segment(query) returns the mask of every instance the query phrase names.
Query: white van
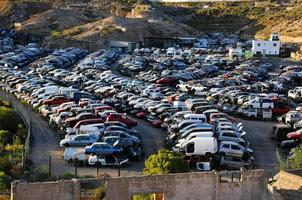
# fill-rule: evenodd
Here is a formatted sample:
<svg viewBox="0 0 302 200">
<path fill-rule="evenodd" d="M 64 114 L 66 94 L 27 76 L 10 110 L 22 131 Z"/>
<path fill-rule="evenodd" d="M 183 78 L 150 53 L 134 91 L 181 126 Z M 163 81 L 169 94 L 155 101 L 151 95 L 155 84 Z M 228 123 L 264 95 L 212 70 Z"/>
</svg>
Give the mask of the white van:
<svg viewBox="0 0 302 200">
<path fill-rule="evenodd" d="M 84 148 L 82 147 L 67 147 L 69 148 L 65 148 L 64 155 L 64 160 L 68 162 L 72 162 L 74 160 L 74 156 L 75 154 L 80 155 L 82 153 L 84 153 L 85 155 Z"/>
<path fill-rule="evenodd" d="M 196 114 L 188 113 L 190 114 L 185 114 L 184 116 L 184 120 L 196 120 L 204 122 L 202 123 L 207 123 L 207 120 L 205 115 L 203 114 Z"/>
<path fill-rule="evenodd" d="M 175 55 L 176 51 L 176 49 L 172 47 L 170 48 L 168 48 L 166 54 L 167 57 L 173 57 Z"/>
<path fill-rule="evenodd" d="M 214 133 L 212 132 L 194 132 L 190 133 L 186 138 L 179 139 L 177 144 L 174 146 L 177 147 L 182 148 L 187 142 L 194 138 L 205 137 L 214 137 Z"/>
<path fill-rule="evenodd" d="M 217 153 L 218 149 L 218 143 L 216 138 L 214 137 L 195 137 L 197 138 L 193 138 L 185 143 L 181 149 L 181 150 L 185 152 L 186 156 L 191 156 L 195 155 L 200 156 L 209 156 L 212 154 L 213 154 Z"/>
</svg>

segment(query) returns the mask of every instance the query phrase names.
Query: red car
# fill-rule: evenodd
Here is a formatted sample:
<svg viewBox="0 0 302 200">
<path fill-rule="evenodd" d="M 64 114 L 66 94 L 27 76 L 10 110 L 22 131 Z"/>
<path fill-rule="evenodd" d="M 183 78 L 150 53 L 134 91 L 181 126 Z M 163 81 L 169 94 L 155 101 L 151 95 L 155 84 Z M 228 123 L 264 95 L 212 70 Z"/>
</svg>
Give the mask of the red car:
<svg viewBox="0 0 302 200">
<path fill-rule="evenodd" d="M 299 129 L 299 130 L 292 132 L 288 133 L 287 136 L 288 139 L 293 139 L 294 140 L 298 139 L 302 139 L 302 129 Z"/>
<path fill-rule="evenodd" d="M 94 108 L 94 111 L 95 115 L 98 115 L 99 112 L 102 112 L 106 110 L 112 110 L 114 109 L 110 106 L 102 106 Z"/>
<path fill-rule="evenodd" d="M 42 102 L 43 105 L 59 105 L 63 103 L 71 101 L 70 100 L 70 99 L 64 96 L 56 96 L 50 99 L 47 99 Z"/>
<path fill-rule="evenodd" d="M 159 119 L 154 121 L 153 120 L 152 125 L 155 127 L 160 128 L 162 123 L 163 123 L 163 121 Z"/>
<path fill-rule="evenodd" d="M 173 77 L 163 77 L 159 79 L 155 82 L 158 84 L 168 85 L 175 84 L 175 83 L 177 79 L 176 79 Z"/>
<path fill-rule="evenodd" d="M 145 118 L 146 117 L 146 113 L 144 112 L 140 112 L 136 114 L 136 117 L 139 118 Z"/>
<path fill-rule="evenodd" d="M 74 127 L 79 121 L 89 119 L 95 119 L 98 117 L 91 113 L 81 113 L 79 114 L 75 117 L 71 117 L 66 119 L 65 122 L 65 123 L 67 126 L 68 127 Z"/>
<path fill-rule="evenodd" d="M 117 113 L 110 113 L 110 115 L 106 118 L 106 122 L 111 121 L 118 121 L 123 123 L 129 127 L 137 126 L 137 121 L 134 120 L 127 116 L 128 115 Z"/>
<path fill-rule="evenodd" d="M 77 123 L 73 128 L 77 129 L 81 127 L 79 126 L 85 125 L 96 124 L 103 123 L 104 121 L 104 120 L 100 118 L 95 118 L 97 119 L 90 119 L 82 120 L 78 122 Z"/>
<path fill-rule="evenodd" d="M 272 111 L 273 114 L 279 116 L 283 115 L 289 112 L 290 110 L 290 108 L 288 107 L 275 107 L 277 108 L 273 108 Z"/>
</svg>

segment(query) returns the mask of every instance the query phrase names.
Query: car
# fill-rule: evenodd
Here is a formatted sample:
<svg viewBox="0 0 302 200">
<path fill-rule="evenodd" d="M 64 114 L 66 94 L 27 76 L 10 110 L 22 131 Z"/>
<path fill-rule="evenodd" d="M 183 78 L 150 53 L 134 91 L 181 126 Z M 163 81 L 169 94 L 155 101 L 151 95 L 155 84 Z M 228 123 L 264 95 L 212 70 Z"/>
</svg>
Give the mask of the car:
<svg viewBox="0 0 302 200">
<path fill-rule="evenodd" d="M 286 124 L 290 124 L 292 125 L 301 120 L 302 120 L 302 113 L 301 113 L 297 111 L 290 111 L 284 115 L 282 115 L 282 116 L 278 118 L 278 121 L 282 122 Z"/>
<path fill-rule="evenodd" d="M 64 96 L 56 96 L 50 99 L 45 100 L 41 103 L 44 105 L 59 105 L 63 103 L 71 101 L 70 100 L 70 99 Z"/>
<path fill-rule="evenodd" d="M 288 139 L 299 140 L 301 140 L 302 138 L 302 129 L 298 129 L 300 130 L 297 130 L 293 132 L 288 133 L 287 136 Z"/>
<path fill-rule="evenodd" d="M 219 153 L 224 156 L 231 156 L 243 158 L 241 157 L 245 156 L 251 156 L 253 154 L 253 150 L 249 148 L 243 146 L 235 142 L 229 141 L 222 141 L 220 144 L 219 149 Z"/>
<path fill-rule="evenodd" d="M 90 155 L 88 159 L 88 164 L 90 165 L 107 166 L 118 166 L 123 167 L 128 165 L 129 161 L 129 159 L 125 158 L 117 158 L 116 156 L 110 155 Z"/>
<path fill-rule="evenodd" d="M 243 159 L 235 157 L 229 156 L 222 156 L 220 160 L 220 165 L 222 169 L 238 169 L 242 168 L 251 169 L 253 168 L 253 164 L 254 158 L 252 157 L 245 161 Z"/>
<path fill-rule="evenodd" d="M 129 140 L 134 144 L 140 144 L 140 141 L 138 137 L 133 135 L 128 134 L 128 133 L 121 131 L 117 131 L 118 130 L 114 131 L 105 131 L 103 135 L 103 138 L 110 136 L 116 136 Z"/>
<path fill-rule="evenodd" d="M 77 117 L 72 117 L 65 119 L 65 120 L 64 124 L 65 123 L 67 127 L 74 127 L 79 121 L 84 120 L 91 119 L 95 119 L 98 117 L 91 113 L 83 112 L 85 113 L 81 113 L 76 116 Z"/>
<path fill-rule="evenodd" d="M 106 122 L 113 121 L 119 121 L 125 124 L 129 127 L 132 127 L 137 126 L 137 121 L 134 120 L 129 117 L 125 114 L 115 113 L 110 113 L 108 117 L 106 118 Z"/>
<path fill-rule="evenodd" d="M 60 146 L 63 147 L 84 147 L 88 145 L 90 145 L 98 141 L 99 138 L 97 136 L 88 134 L 79 134 L 66 139 L 61 140 L 60 142 Z"/>
<path fill-rule="evenodd" d="M 106 142 L 96 142 L 90 145 L 85 147 L 85 150 L 84 150 L 86 154 L 104 155 L 117 155 L 122 152 L 122 148 L 120 147 L 115 146 L 117 145 L 112 145 Z"/>
</svg>

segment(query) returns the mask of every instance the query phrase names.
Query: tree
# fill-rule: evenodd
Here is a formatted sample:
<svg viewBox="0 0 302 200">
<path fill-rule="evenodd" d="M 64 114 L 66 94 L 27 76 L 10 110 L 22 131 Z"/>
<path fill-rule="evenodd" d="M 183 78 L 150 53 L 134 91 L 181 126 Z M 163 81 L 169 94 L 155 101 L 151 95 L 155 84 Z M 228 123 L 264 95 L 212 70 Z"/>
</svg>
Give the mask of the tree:
<svg viewBox="0 0 302 200">
<path fill-rule="evenodd" d="M 183 158 L 182 154 L 173 152 L 172 151 L 161 149 L 163 150 L 159 150 L 156 154 L 151 155 L 145 162 L 144 174 L 147 175 L 158 175 L 172 173 L 178 173 L 187 172 L 189 171 L 189 167 L 188 163 L 183 160 Z"/>
<path fill-rule="evenodd" d="M 12 109 L 10 108 L 4 107 L 0 107 L 0 130 L 7 130 L 13 133 L 15 133 L 17 131 L 18 127 L 18 122 L 19 122 L 17 113 Z"/>
</svg>

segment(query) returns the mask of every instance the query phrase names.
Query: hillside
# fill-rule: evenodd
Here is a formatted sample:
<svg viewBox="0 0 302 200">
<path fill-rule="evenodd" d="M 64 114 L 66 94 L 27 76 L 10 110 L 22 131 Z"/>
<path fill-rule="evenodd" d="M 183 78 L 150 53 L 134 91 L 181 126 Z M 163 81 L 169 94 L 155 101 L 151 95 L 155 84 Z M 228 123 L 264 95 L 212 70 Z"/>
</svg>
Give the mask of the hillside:
<svg viewBox="0 0 302 200">
<path fill-rule="evenodd" d="M 123 40 L 130 41 L 143 42 L 145 36 L 164 37 L 189 36 L 193 36 L 196 30 L 184 24 L 165 21 L 155 22 L 149 22 L 144 19 L 132 19 L 120 17 L 115 17 L 111 16 L 104 19 L 67 29 L 54 35 L 53 34 L 53 39 L 60 38 L 65 38 L 82 41 L 88 41 L 103 45 L 104 45 L 106 40 L 110 39 L 115 40 Z"/>
<path fill-rule="evenodd" d="M 0 1 L 0 27 L 8 27 L 12 25 L 16 22 L 22 22 L 27 19 L 32 15 L 34 14 L 43 12 L 51 8 L 52 5 L 50 3 L 40 2 L 20 2 L 4 1 Z"/>
<path fill-rule="evenodd" d="M 53 8 L 49 10 L 32 16 L 26 21 L 22 22 L 22 26 L 20 30 L 27 33 L 44 36 L 48 36 L 52 34 L 52 32 L 58 31 L 62 31 L 69 28 L 82 25 L 93 22 L 108 16 L 109 14 L 106 12 L 96 15 L 92 13 L 82 9 L 72 8 L 64 8 L 60 9 L 56 8 Z"/>
<path fill-rule="evenodd" d="M 301 1 L 289 6 L 282 6 L 275 4 L 266 2 L 266 3 L 255 7 L 253 3 L 243 3 L 237 4 L 215 3 L 210 5 L 209 8 L 204 8 L 203 5 L 186 6 L 181 9 L 173 9 L 173 5 L 165 6 L 161 8 L 165 13 L 173 17 L 181 15 L 188 16 L 193 16 L 192 18 L 183 22 L 203 32 L 215 32 L 220 31 L 237 32 L 245 35 L 252 36 L 256 35 L 258 37 L 265 38 L 272 32 L 280 32 L 282 35 L 295 38 L 302 36 L 302 3 Z"/>
</svg>

